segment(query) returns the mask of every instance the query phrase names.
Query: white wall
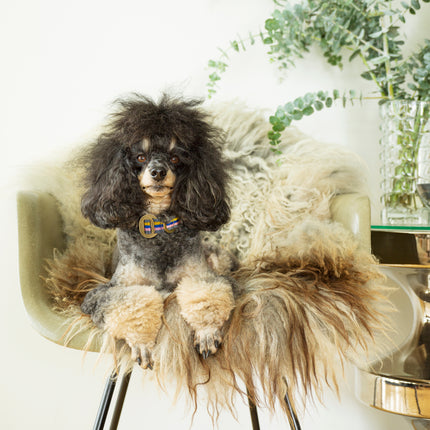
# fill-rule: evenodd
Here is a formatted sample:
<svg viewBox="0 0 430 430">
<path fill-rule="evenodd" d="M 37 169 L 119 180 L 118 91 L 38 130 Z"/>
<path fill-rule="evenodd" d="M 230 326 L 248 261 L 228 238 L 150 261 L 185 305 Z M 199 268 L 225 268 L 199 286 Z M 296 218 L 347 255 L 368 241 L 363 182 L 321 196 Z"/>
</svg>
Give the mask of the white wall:
<svg viewBox="0 0 430 430">
<path fill-rule="evenodd" d="M 161 91 L 170 89 L 194 96 L 204 96 L 207 77 L 206 60 L 217 57 L 217 47 L 225 47 L 236 35 L 259 29 L 272 8 L 271 0 L 164 0 L 159 2 L 138 0 L 74 0 L 10 0 L 0 3 L 1 82 L 1 112 L 0 141 L 4 156 L 0 157 L 1 225 L 2 232 L 1 265 L 3 298 L 0 319 L 2 340 L 0 398 L 0 427 L 10 429 L 66 429 L 89 428 L 92 423 L 107 370 L 106 364 L 94 367 L 97 358 L 90 354 L 83 365 L 80 352 L 61 348 L 43 339 L 29 327 L 20 298 L 18 277 L 15 196 L 17 178 L 24 174 L 27 168 L 73 145 L 102 120 L 111 101 L 123 93 L 137 91 L 156 97 Z M 359 88 L 364 84 L 354 79 L 356 68 L 348 65 L 343 73 L 326 66 L 316 52 L 309 55 L 280 85 L 277 71 L 266 61 L 263 47 L 255 47 L 242 56 L 232 56 L 232 64 L 223 81 L 216 100 L 242 99 L 255 108 L 273 108 L 310 90 Z M 368 102 L 361 106 L 346 109 L 333 108 L 307 119 L 299 124 L 300 128 L 321 140 L 345 145 L 362 156 L 369 165 L 369 177 L 373 194 L 372 206 L 377 210 L 378 113 L 375 103 Z M 370 429 L 406 428 L 405 423 L 399 418 L 371 410 L 357 402 L 352 393 L 352 379 L 349 370 L 346 384 L 342 387 L 340 402 L 328 392 L 325 407 L 318 405 L 309 409 L 302 419 L 303 429 Z M 182 403 L 172 407 L 166 395 L 157 394 L 153 383 L 141 384 L 141 371 L 137 369 L 131 384 L 120 428 L 189 428 L 190 416 Z M 220 429 L 250 428 L 246 407 L 240 406 L 238 423 L 224 413 L 220 421 Z M 411 39 L 425 34 L 425 23 L 430 21 L 430 9 L 428 5 L 426 11 L 409 27 Z M 262 413 L 263 429 L 287 428 L 281 418 Z M 209 428 L 209 418 L 202 410 L 197 416 L 193 428 Z"/>
</svg>

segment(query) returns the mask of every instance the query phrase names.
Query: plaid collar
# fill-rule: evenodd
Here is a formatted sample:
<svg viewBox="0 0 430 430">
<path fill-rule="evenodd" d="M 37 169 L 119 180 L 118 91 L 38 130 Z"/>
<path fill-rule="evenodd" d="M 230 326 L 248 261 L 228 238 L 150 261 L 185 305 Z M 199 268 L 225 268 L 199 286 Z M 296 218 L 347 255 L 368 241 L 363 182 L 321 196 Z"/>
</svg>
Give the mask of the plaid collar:
<svg viewBox="0 0 430 430">
<path fill-rule="evenodd" d="M 176 217 L 172 219 L 166 223 L 156 219 L 156 216 L 152 214 L 146 214 L 140 218 L 139 223 L 139 230 L 142 236 L 146 238 L 151 238 L 155 237 L 159 233 L 163 231 L 167 233 L 172 233 L 179 225 L 179 219 Z"/>
</svg>

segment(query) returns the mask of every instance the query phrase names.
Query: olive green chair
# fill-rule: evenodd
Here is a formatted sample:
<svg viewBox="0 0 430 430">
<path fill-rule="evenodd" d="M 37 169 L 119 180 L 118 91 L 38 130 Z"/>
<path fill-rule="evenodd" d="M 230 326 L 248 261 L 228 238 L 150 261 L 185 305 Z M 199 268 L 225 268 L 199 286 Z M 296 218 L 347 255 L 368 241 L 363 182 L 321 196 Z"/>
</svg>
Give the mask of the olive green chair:
<svg viewBox="0 0 430 430">
<path fill-rule="evenodd" d="M 52 258 L 55 249 L 61 251 L 65 249 L 67 240 L 63 232 L 63 223 L 55 198 L 47 192 L 18 192 L 17 199 L 18 230 L 19 250 L 19 264 L 21 291 L 25 308 L 31 324 L 36 331 L 47 339 L 57 344 L 74 349 L 98 352 L 101 346 L 101 340 L 96 338 L 91 343 L 90 348 L 86 347 L 89 335 L 89 331 L 79 333 L 66 343 L 65 334 L 68 324 L 67 319 L 53 310 L 51 301 L 42 278 L 46 273 L 45 267 L 47 258 Z M 105 423 L 119 374 L 116 368 L 108 378 L 94 425 L 94 430 L 100 430 L 104 428 Z M 114 411 L 111 418 L 110 430 L 117 428 L 131 373 L 122 374 L 121 382 Z"/>
<path fill-rule="evenodd" d="M 62 221 L 55 198 L 47 193 L 39 192 L 20 192 L 17 197 L 19 250 L 20 281 L 22 296 L 26 311 L 32 325 L 36 331 L 49 340 L 65 347 L 83 350 L 87 342 L 89 334 L 85 332 L 81 333 L 65 344 L 64 334 L 67 327 L 67 322 L 65 318 L 53 311 L 48 293 L 45 288 L 42 278 L 45 273 L 45 262 L 47 258 L 52 258 L 54 249 L 65 250 L 67 239 L 63 232 Z M 359 239 L 363 247 L 370 249 L 370 210 L 368 197 L 360 194 L 353 193 L 338 196 L 333 198 L 331 206 L 332 219 L 339 222 L 352 231 Z M 108 379 L 93 429 L 103 429 L 118 375 L 115 370 Z M 112 430 L 117 428 L 122 406 L 130 377 L 130 373 L 123 375 L 110 427 Z M 254 405 L 250 404 L 251 417 L 254 430 L 259 429 L 257 411 Z M 99 350 L 101 342 L 96 339 L 90 350 L 95 351 Z M 301 429 L 292 409 L 292 416 L 296 419 L 294 430 Z M 287 405 L 290 399 L 285 398 Z"/>
</svg>

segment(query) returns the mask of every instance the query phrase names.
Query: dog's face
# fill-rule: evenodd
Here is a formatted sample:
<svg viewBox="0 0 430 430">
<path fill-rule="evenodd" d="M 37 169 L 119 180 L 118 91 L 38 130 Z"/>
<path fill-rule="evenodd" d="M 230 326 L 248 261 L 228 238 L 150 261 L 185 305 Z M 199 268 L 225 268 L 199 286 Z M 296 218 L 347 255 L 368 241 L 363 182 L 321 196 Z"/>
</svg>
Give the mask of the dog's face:
<svg viewBox="0 0 430 430">
<path fill-rule="evenodd" d="M 184 167 L 184 153 L 179 146 L 175 137 L 162 137 L 159 136 L 151 138 L 144 138 L 139 142 L 131 146 L 130 151 L 132 165 L 140 187 L 148 202 L 148 210 L 155 214 L 170 207 L 172 196 L 178 176 Z"/>
</svg>

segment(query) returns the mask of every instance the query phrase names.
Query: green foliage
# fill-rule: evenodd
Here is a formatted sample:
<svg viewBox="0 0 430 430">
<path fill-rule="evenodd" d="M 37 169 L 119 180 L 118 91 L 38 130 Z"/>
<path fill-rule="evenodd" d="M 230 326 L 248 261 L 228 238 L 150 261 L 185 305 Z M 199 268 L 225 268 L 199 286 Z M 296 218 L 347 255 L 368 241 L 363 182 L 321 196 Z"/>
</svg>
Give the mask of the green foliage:
<svg viewBox="0 0 430 430">
<path fill-rule="evenodd" d="M 351 91 L 347 94 L 340 95 L 339 91 L 335 90 L 331 93 L 324 91 L 320 91 L 316 93 L 307 93 L 304 97 L 300 97 L 291 102 L 279 107 L 274 115 L 270 116 L 269 120 L 272 125 L 272 131 L 269 132 L 269 137 L 273 152 L 278 152 L 276 147 L 280 143 L 281 133 L 287 127 L 294 121 L 297 121 L 306 116 L 312 115 L 315 111 L 319 111 L 325 108 L 330 108 L 333 104 L 335 100 L 341 100 L 344 106 L 349 102 L 360 99 L 361 95 L 358 99 L 355 92 Z"/>
<path fill-rule="evenodd" d="M 328 63 L 341 69 L 345 63 L 360 60 L 366 69 L 360 76 L 364 79 L 374 82 L 381 103 L 397 99 L 430 101 L 430 40 L 424 40 L 422 47 L 405 59 L 402 52 L 404 41 L 401 36 L 400 28 L 406 21 L 408 15 L 418 13 L 424 2 L 429 4 L 430 0 L 405 0 L 400 3 L 388 0 L 304 0 L 300 3 L 292 4 L 287 0 L 275 0 L 276 8 L 270 17 L 265 21 L 264 30 L 257 35 L 250 34 L 246 40 L 239 39 L 231 42 L 230 51 L 242 52 L 259 40 L 267 47 L 270 60 L 283 70 L 287 70 L 308 53 L 311 46 L 317 46 Z M 353 90 L 341 97 L 338 90 L 330 92 L 310 93 L 278 108 L 270 120 L 273 128 L 269 136 L 274 151 L 280 141 L 281 133 L 289 124 L 326 107 L 331 107 L 335 100 L 341 100 L 344 105 L 349 101 L 362 100 L 363 96 L 357 97 Z M 211 72 L 208 85 L 210 97 L 214 94 L 221 76 L 226 70 L 229 59 L 227 52 L 221 50 L 220 60 L 208 62 Z"/>
</svg>

